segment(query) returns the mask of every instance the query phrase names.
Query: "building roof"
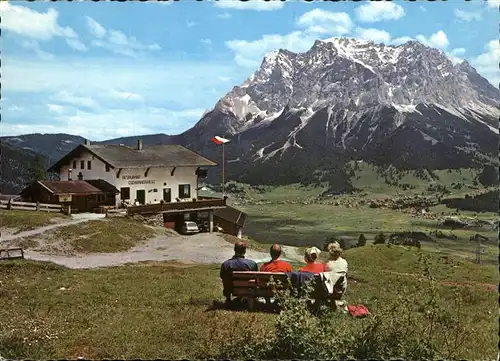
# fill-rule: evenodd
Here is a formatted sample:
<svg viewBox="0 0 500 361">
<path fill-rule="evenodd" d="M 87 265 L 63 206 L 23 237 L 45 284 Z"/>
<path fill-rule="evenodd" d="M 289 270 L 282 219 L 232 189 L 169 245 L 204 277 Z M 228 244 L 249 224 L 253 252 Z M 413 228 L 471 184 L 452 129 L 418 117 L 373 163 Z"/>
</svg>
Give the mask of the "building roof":
<svg viewBox="0 0 500 361">
<path fill-rule="evenodd" d="M 166 145 L 144 146 L 140 151 L 135 147 L 120 145 L 91 145 L 81 144 L 49 168 L 49 171 L 59 171 L 60 168 L 68 164 L 72 158 L 77 157 L 82 151 L 88 151 L 100 160 L 114 168 L 138 168 L 161 167 L 192 166 L 215 166 L 216 163 L 204 157 L 197 153 L 179 145 Z"/>
<path fill-rule="evenodd" d="M 102 191 L 106 193 L 113 193 L 117 194 L 121 192 L 116 188 L 116 187 L 104 180 L 100 179 L 96 179 L 92 180 L 84 180 L 88 183 Z"/>
<path fill-rule="evenodd" d="M 237 225 L 240 227 L 244 227 L 245 224 L 248 217 L 247 214 L 237 209 L 230 206 L 226 206 L 225 208 L 219 209 L 215 209 L 214 212 L 214 216 L 221 218 L 227 221 Z"/>
<path fill-rule="evenodd" d="M 42 186 L 44 188 L 54 195 L 66 194 L 77 195 L 102 194 L 103 193 L 119 193 L 115 187 L 103 180 L 90 181 L 80 180 L 74 181 L 39 181 L 29 186 L 22 191 L 21 194 L 26 193 L 36 185 Z M 95 184 L 91 184 L 92 181 Z"/>
</svg>

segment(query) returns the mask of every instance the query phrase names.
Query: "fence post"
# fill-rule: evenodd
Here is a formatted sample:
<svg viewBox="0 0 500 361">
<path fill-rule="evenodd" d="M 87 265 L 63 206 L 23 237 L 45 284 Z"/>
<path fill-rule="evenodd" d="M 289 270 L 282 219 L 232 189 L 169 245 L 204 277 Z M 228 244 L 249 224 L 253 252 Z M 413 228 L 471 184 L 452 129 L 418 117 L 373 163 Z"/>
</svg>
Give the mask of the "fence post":
<svg viewBox="0 0 500 361">
<path fill-rule="evenodd" d="M 12 200 L 13 199 L 9 198 L 7 206 L 7 210 L 11 210 L 12 208 Z"/>
<path fill-rule="evenodd" d="M 67 215 L 70 216 L 71 216 L 71 205 L 68 205 L 67 210 Z"/>
<path fill-rule="evenodd" d="M 40 203 L 38 200 L 36 203 L 36 211 L 40 211 Z"/>
</svg>

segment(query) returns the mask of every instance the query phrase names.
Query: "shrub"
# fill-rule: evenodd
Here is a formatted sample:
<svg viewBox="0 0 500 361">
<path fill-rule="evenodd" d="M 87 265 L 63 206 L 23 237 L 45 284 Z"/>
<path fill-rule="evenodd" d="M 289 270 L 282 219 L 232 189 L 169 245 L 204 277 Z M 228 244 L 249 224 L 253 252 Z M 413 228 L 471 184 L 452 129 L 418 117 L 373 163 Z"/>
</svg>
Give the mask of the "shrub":
<svg viewBox="0 0 500 361">
<path fill-rule="evenodd" d="M 373 244 L 385 244 L 386 240 L 386 238 L 383 232 L 381 232 L 375 236 Z"/>
<path fill-rule="evenodd" d="M 362 247 L 366 245 L 366 241 L 367 241 L 365 236 L 363 235 L 365 234 L 360 234 L 359 239 L 358 237 L 357 245 L 358 247 Z"/>
<path fill-rule="evenodd" d="M 376 308 L 370 307 L 371 315 L 363 320 L 354 319 L 349 315 L 324 307 L 316 314 L 312 314 L 310 306 L 311 298 L 307 295 L 301 298 L 288 292 L 279 296 L 282 311 L 277 318 L 273 335 L 263 336 L 245 329 L 242 335 L 235 331 L 235 338 L 222 346 L 216 358 L 233 359 L 383 359 L 395 358 L 412 359 L 458 358 L 465 340 L 474 332 L 463 325 L 464 318 L 469 316 L 463 304 L 461 295 L 455 290 L 455 305 L 450 305 L 440 298 L 434 278 L 432 277 L 428 260 L 421 254 L 420 262 L 424 263 L 423 274 L 418 282 L 400 287 L 395 298 L 381 304 Z"/>
</svg>

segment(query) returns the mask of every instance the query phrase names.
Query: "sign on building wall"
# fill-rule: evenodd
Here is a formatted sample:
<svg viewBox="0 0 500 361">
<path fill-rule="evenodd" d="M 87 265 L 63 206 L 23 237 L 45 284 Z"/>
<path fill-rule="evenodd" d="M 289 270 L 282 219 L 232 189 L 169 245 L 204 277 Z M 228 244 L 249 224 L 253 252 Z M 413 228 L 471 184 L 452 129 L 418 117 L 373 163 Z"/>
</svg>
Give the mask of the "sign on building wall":
<svg viewBox="0 0 500 361">
<path fill-rule="evenodd" d="M 70 194 L 60 194 L 59 197 L 59 202 L 71 202 L 72 200 L 72 195 Z"/>
<path fill-rule="evenodd" d="M 148 184 L 155 184 L 155 180 L 149 179 L 139 179 L 142 177 L 139 175 L 126 175 L 122 176 L 123 181 L 124 180 L 129 180 L 128 183 L 129 185 Z"/>
</svg>

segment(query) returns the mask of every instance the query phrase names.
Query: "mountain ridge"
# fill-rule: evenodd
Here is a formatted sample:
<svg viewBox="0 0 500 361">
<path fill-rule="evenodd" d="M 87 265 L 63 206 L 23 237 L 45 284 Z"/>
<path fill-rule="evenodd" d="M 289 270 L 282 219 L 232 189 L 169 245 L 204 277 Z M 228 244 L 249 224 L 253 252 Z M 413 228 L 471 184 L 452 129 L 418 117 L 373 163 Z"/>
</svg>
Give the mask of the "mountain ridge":
<svg viewBox="0 0 500 361">
<path fill-rule="evenodd" d="M 348 189 L 343 165 L 350 160 L 363 160 L 381 165 L 390 164 L 406 169 L 427 168 L 435 169 L 473 167 L 482 167 L 498 154 L 498 108 L 500 93 L 466 61 L 455 64 L 441 51 L 414 41 L 395 46 L 348 38 L 332 38 L 316 41 L 307 52 L 297 53 L 281 49 L 265 55 L 259 68 L 240 85 L 234 87 L 223 97 L 191 128 L 178 135 L 157 134 L 141 136 L 145 145 L 164 144 L 181 144 L 221 163 L 221 149 L 209 140 L 214 135 L 229 137 L 232 141 L 226 145 L 227 179 L 253 183 L 275 183 L 314 182 L 321 178 L 330 180 L 333 186 L 343 190 Z M 138 136 L 105 140 L 103 144 L 121 144 L 134 145 Z M 220 171 L 217 166 L 210 174 L 211 181 L 220 181 Z"/>
</svg>

